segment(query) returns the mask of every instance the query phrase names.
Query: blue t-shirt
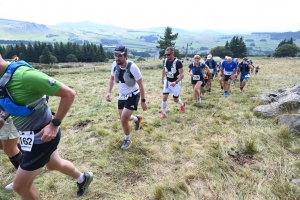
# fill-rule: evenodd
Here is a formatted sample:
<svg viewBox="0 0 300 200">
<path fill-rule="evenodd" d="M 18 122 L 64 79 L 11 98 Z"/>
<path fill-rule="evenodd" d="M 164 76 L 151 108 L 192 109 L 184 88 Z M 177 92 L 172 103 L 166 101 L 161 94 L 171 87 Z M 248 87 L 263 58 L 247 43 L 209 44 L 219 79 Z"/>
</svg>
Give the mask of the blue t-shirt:
<svg viewBox="0 0 300 200">
<path fill-rule="evenodd" d="M 238 67 L 236 62 L 234 61 L 233 60 L 230 64 L 226 61 L 225 61 L 223 62 L 222 63 L 222 68 L 224 68 L 224 74 L 226 75 L 225 71 L 226 72 L 231 73 L 233 73 L 236 68 Z"/>
</svg>

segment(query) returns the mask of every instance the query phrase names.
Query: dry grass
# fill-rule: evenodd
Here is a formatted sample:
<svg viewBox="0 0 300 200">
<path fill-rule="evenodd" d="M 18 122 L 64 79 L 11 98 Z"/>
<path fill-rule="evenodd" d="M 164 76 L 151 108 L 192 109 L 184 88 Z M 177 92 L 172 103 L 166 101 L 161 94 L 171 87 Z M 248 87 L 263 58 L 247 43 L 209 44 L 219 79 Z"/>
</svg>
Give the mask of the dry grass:
<svg viewBox="0 0 300 200">
<path fill-rule="evenodd" d="M 294 59 L 253 59 L 255 65 L 260 65 L 261 69 L 257 75 L 252 75 L 243 93 L 239 93 L 239 81 L 230 89 L 228 98 L 222 98 L 217 79 L 213 83 L 212 92 L 204 95 L 202 104 L 194 103 L 190 78 L 186 76 L 183 82 L 181 93 L 181 98 L 186 104 L 186 114 L 179 113 L 179 105 L 173 102 L 170 95 L 167 110 L 168 117 L 163 120 L 158 118 L 160 111 L 162 98 L 161 71 L 158 67 L 163 61 L 150 61 L 138 64 L 141 69 L 146 87 L 147 95 L 148 111 L 142 112 L 140 108 L 136 114 L 141 113 L 144 119 L 141 130 L 137 131 L 132 130 L 133 147 L 124 153 L 120 148 L 123 138 L 122 130 L 117 111 L 117 87 L 113 91 L 113 102 L 109 103 L 105 101 L 108 80 L 110 73 L 110 63 L 99 66 L 95 66 L 84 72 L 78 68 L 71 71 L 60 72 L 54 77 L 75 89 L 77 93 L 76 101 L 62 124 L 62 139 L 59 146 L 59 151 L 62 157 L 70 160 L 82 171 L 92 171 L 95 177 L 86 196 L 80 199 L 193 199 L 300 199 L 300 190 L 299 186 L 292 184 L 290 179 L 299 178 L 299 139 L 289 135 L 285 127 L 280 127 L 271 119 L 264 119 L 256 117 L 252 114 L 252 109 L 261 103 L 250 99 L 258 96 L 261 92 L 274 91 L 280 88 L 287 88 L 300 83 L 300 60 Z M 50 172 L 45 169 L 40 174 L 35 181 L 35 186 L 39 189 L 42 199 L 74 199 L 76 187 L 74 180 L 57 172 Z M 1 189 L 12 180 L 15 172 L 3 152 L 0 156 L 1 167 L 0 199 L 19 199 L 14 192 L 8 192 Z M 49 102 L 54 111 L 57 107 L 58 98 L 52 97 Z M 187 62 L 184 69 L 187 71 Z"/>
</svg>

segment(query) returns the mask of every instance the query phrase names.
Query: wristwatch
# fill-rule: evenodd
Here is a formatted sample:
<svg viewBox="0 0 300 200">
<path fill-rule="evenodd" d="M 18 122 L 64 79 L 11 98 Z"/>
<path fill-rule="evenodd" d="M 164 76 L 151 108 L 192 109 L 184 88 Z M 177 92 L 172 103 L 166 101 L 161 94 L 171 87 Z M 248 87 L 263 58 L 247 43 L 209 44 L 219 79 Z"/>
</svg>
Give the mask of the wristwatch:
<svg viewBox="0 0 300 200">
<path fill-rule="evenodd" d="M 141 102 L 146 102 L 146 99 L 141 99 Z"/>
<path fill-rule="evenodd" d="M 52 122 L 54 126 L 59 126 L 61 123 L 62 122 L 58 119 L 52 119 L 51 122 Z"/>
</svg>

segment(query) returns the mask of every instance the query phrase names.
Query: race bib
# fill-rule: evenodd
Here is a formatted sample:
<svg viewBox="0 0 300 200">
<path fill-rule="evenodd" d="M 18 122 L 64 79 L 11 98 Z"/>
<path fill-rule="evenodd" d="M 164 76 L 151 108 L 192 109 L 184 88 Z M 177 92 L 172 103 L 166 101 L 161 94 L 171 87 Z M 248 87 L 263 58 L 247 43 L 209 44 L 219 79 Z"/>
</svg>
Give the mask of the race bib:
<svg viewBox="0 0 300 200">
<path fill-rule="evenodd" d="M 166 75 L 168 78 L 174 78 L 174 74 L 171 72 L 167 72 Z"/>
<path fill-rule="evenodd" d="M 224 74 L 227 75 L 232 75 L 233 73 L 234 72 L 229 72 L 225 71 Z"/>
<path fill-rule="evenodd" d="M 210 69 L 211 73 L 214 74 L 214 69 Z"/>
<path fill-rule="evenodd" d="M 193 78 L 193 80 L 200 80 L 200 75 L 194 75 Z"/>
<path fill-rule="evenodd" d="M 21 148 L 22 150 L 30 152 L 31 151 L 34 140 L 34 132 L 32 131 L 19 131 L 20 138 L 20 142 Z"/>
<path fill-rule="evenodd" d="M 245 75 L 246 78 L 249 78 L 250 76 L 250 74 Z"/>
<path fill-rule="evenodd" d="M 118 100 L 127 100 L 129 96 L 128 95 L 120 94 L 119 93 Z"/>
</svg>

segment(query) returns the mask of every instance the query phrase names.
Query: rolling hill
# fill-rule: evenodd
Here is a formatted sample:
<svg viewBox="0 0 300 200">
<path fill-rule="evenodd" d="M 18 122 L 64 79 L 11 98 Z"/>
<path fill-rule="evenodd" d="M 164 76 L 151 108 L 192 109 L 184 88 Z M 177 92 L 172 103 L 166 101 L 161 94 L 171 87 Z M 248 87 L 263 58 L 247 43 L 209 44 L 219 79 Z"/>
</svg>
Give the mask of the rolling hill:
<svg viewBox="0 0 300 200">
<path fill-rule="evenodd" d="M 77 22 L 63 22 L 52 26 L 30 22 L 5 19 L 0 19 L 0 45 L 15 44 L 23 42 L 24 44 L 31 43 L 35 41 L 54 43 L 57 42 L 74 42 L 80 44 L 87 43 L 102 44 L 104 48 L 106 48 L 120 44 L 123 44 L 132 49 L 140 51 L 151 50 L 155 52 L 158 38 L 164 34 L 165 27 L 158 27 L 146 29 L 140 29 L 136 30 L 123 28 L 110 25 L 97 24 L 89 21 Z M 186 53 L 186 43 L 193 43 L 189 46 L 188 53 L 192 54 L 197 53 L 207 54 L 210 49 L 216 46 L 224 46 L 227 40 L 229 42 L 234 35 L 241 36 L 243 37 L 249 51 L 252 55 L 266 55 L 272 53 L 275 49 L 280 41 L 284 39 L 294 38 L 296 44 L 300 46 L 300 32 L 274 33 L 268 32 L 245 34 L 235 34 L 233 31 L 230 35 L 217 32 L 212 30 L 198 31 L 193 32 L 176 28 L 172 28 L 173 33 L 178 33 L 179 35 L 175 45 L 181 52 Z"/>
</svg>

